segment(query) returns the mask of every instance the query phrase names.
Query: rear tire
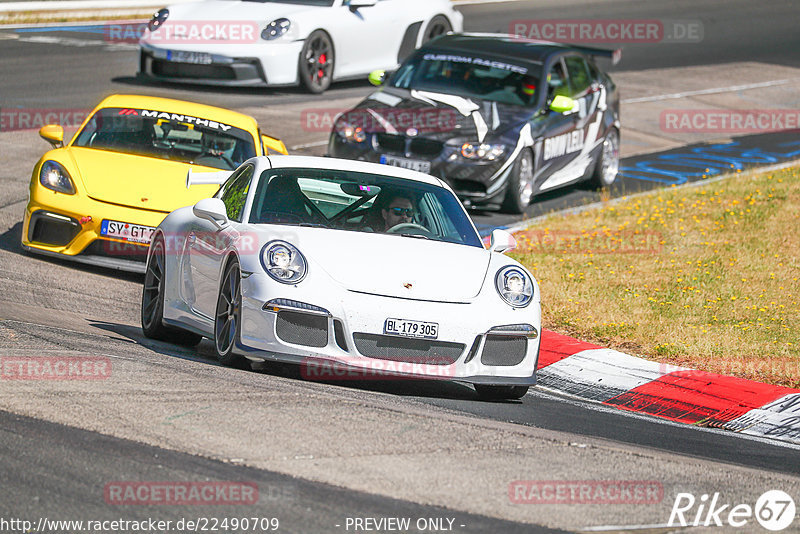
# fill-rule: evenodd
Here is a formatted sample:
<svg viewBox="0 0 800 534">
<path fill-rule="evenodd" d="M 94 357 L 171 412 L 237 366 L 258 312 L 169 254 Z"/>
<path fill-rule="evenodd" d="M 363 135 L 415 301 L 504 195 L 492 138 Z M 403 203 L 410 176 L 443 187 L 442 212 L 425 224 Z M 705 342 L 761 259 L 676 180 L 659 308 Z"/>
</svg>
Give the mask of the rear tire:
<svg viewBox="0 0 800 534">
<path fill-rule="evenodd" d="M 497 386 L 478 384 L 474 384 L 475 389 L 482 401 L 483 400 L 489 401 L 502 400 L 517 400 L 522 398 L 529 390 L 529 386 Z"/>
<path fill-rule="evenodd" d="M 142 296 L 141 315 L 141 322 L 143 331 L 146 337 L 189 347 L 196 346 L 202 339 L 201 335 L 179 329 L 167 327 L 163 323 L 164 292 L 165 276 L 165 258 L 164 243 L 161 238 L 156 238 L 152 245 L 152 251 L 147 263 Z"/>
<path fill-rule="evenodd" d="M 597 189 L 607 189 L 615 182 L 619 169 L 619 133 L 615 128 L 611 128 L 604 139 L 599 158 L 597 162 L 590 182 L 593 187 Z"/>
<path fill-rule="evenodd" d="M 241 278 L 238 259 L 233 258 L 225 269 L 225 274 L 220 285 L 215 317 L 214 340 L 215 350 L 218 361 L 224 365 L 239 368 L 244 368 L 248 361 L 243 357 L 234 353 L 237 344 L 240 340 L 241 318 Z"/>
<path fill-rule="evenodd" d="M 425 34 L 423 36 L 421 45 L 437 37 L 452 31 L 452 25 L 446 17 L 442 15 L 435 15 L 428 24 L 425 30 Z"/>
<path fill-rule="evenodd" d="M 333 43 L 327 33 L 321 30 L 316 30 L 307 37 L 299 58 L 299 76 L 302 83 L 311 93 L 319 94 L 328 89 L 331 83 L 335 65 L 335 59 Z"/>
<path fill-rule="evenodd" d="M 506 186 L 505 197 L 501 208 L 503 212 L 513 214 L 520 214 L 524 212 L 530 203 L 533 197 L 533 157 L 530 150 L 525 149 L 519 155 L 513 166 Z"/>
</svg>

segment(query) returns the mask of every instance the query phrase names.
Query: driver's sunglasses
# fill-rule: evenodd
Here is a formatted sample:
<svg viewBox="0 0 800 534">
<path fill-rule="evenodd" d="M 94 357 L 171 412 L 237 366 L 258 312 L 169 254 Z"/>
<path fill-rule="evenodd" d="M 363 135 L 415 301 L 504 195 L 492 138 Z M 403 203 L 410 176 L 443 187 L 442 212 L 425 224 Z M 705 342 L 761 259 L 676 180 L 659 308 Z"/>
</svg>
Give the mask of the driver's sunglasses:
<svg viewBox="0 0 800 534">
<path fill-rule="evenodd" d="M 412 208 L 393 207 L 388 210 L 393 214 L 398 217 L 402 216 L 413 217 L 416 211 Z"/>
</svg>

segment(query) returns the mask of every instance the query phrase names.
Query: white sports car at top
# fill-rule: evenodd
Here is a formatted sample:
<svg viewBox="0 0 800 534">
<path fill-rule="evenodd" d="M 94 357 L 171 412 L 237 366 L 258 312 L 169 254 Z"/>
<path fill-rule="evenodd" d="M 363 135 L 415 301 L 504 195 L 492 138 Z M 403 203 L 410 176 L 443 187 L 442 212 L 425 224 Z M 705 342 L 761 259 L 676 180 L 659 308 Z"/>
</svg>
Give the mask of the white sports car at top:
<svg viewBox="0 0 800 534">
<path fill-rule="evenodd" d="M 179 82 L 243 86 L 281 86 L 302 84 L 313 93 L 325 92 L 332 81 L 365 76 L 373 70 L 394 68 L 414 50 L 432 38 L 452 30 L 462 31 L 463 16 L 453 9 L 450 0 L 206 0 L 172 5 L 155 13 L 141 39 L 140 75 Z"/>
<path fill-rule="evenodd" d="M 439 179 L 413 171 L 370 163 L 315 157 L 265 156 L 249 159 L 229 176 L 215 196 L 170 213 L 154 232 L 149 251 L 141 309 L 143 331 L 149 337 L 194 346 L 204 337 L 213 340 L 218 360 L 227 365 L 268 360 L 302 364 L 311 377 L 324 364 L 368 377 L 383 376 L 447 379 L 472 383 L 481 397 L 493 399 L 520 398 L 534 383 L 539 348 L 540 302 L 537 282 L 523 266 L 502 254 L 517 245 L 510 233 L 495 229 L 489 250 L 485 249 L 471 220 L 451 189 Z M 189 174 L 187 185 L 220 182 L 221 173 Z"/>
</svg>

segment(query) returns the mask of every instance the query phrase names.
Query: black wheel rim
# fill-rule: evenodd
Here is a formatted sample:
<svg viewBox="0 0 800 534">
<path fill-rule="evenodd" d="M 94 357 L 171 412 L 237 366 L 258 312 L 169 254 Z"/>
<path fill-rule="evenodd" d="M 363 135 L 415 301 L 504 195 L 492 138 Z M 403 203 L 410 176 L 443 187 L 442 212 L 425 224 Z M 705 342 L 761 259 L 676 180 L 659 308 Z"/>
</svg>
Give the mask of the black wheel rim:
<svg viewBox="0 0 800 534">
<path fill-rule="evenodd" d="M 163 286 L 164 270 L 164 259 L 163 250 L 160 241 L 155 244 L 151 259 L 147 266 L 144 285 L 142 311 L 145 327 L 149 328 L 152 327 L 157 318 L 158 310 Z"/>
<path fill-rule="evenodd" d="M 449 25 L 445 22 L 436 20 L 429 27 L 426 34 L 426 42 L 448 32 L 450 29 Z"/>
<path fill-rule="evenodd" d="M 216 311 L 215 332 L 215 342 L 218 353 L 222 355 L 227 355 L 232 349 L 235 342 L 238 331 L 238 320 L 241 303 L 241 298 L 239 288 L 240 279 L 237 268 L 230 268 L 227 273 L 222 285 Z"/>
<path fill-rule="evenodd" d="M 324 35 L 312 36 L 305 53 L 305 60 L 307 67 L 307 73 L 308 79 L 311 85 L 316 88 L 322 88 L 326 86 L 331 75 L 334 61 L 331 43 Z"/>
</svg>

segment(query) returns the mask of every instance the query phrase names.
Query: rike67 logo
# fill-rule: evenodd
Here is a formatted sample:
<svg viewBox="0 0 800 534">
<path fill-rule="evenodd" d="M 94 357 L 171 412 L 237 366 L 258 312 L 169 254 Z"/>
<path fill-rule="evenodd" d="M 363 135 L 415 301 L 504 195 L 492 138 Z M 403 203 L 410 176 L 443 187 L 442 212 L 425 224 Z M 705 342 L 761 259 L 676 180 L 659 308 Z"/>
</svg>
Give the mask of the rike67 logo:
<svg viewBox="0 0 800 534">
<path fill-rule="evenodd" d="M 727 525 L 737 528 L 748 527 L 747 531 L 752 532 L 753 524 L 751 520 L 755 519 L 761 527 L 770 531 L 782 531 L 792 524 L 795 518 L 796 509 L 794 501 L 786 492 L 779 490 L 770 490 L 761 495 L 756 501 L 754 506 L 744 503 L 737 504 L 725 503 L 717 491 L 711 496 L 704 494 L 698 499 L 691 493 L 678 493 L 675 500 L 670 516 L 668 526 L 694 527 L 703 526 L 708 527 L 715 526 L 719 527 Z"/>
</svg>

